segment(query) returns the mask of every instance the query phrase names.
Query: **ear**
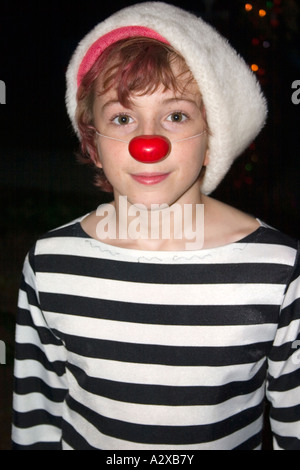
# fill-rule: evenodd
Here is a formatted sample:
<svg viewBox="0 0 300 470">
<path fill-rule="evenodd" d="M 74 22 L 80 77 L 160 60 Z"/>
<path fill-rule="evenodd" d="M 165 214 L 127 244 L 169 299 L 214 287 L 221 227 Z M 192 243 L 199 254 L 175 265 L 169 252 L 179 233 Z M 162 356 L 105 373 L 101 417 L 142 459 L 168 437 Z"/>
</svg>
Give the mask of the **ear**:
<svg viewBox="0 0 300 470">
<path fill-rule="evenodd" d="M 94 146 L 89 146 L 88 144 L 87 149 L 88 147 L 88 152 L 92 161 L 97 168 L 102 168 L 101 158 L 99 154 L 99 151 L 96 145 Z"/>
<path fill-rule="evenodd" d="M 99 156 L 94 162 L 95 166 L 98 168 L 102 169 L 103 167 L 102 163 L 101 162 Z"/>
<path fill-rule="evenodd" d="M 203 166 L 208 166 L 209 162 L 210 162 L 209 153 L 209 149 L 207 148 L 203 163 Z"/>
</svg>

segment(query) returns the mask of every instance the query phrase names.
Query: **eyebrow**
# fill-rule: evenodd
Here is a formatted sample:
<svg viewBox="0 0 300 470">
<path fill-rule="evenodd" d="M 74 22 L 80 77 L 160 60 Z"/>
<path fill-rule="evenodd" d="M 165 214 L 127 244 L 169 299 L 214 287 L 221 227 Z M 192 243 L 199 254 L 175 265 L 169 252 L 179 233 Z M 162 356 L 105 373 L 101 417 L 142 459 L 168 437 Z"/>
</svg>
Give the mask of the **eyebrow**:
<svg viewBox="0 0 300 470">
<path fill-rule="evenodd" d="M 120 104 L 119 100 L 115 99 L 114 100 L 112 99 L 110 100 L 109 100 L 105 103 L 104 104 L 102 107 L 103 110 L 110 106 L 114 104 Z"/>
<path fill-rule="evenodd" d="M 172 98 L 167 98 L 169 99 L 163 100 L 164 105 L 165 104 L 168 104 L 174 102 L 184 101 L 189 102 L 196 105 L 197 107 L 197 105 L 196 101 L 187 97 L 183 96 L 177 98 L 176 97 Z"/>
<path fill-rule="evenodd" d="M 187 97 L 183 96 L 179 97 L 176 97 L 168 98 L 162 101 L 163 104 L 167 104 L 183 101 L 189 102 L 194 105 L 198 107 L 198 105 L 196 101 Z M 120 104 L 120 101 L 117 99 L 111 99 L 104 103 L 102 107 L 102 111 L 103 111 L 107 108 L 115 104 Z"/>
</svg>

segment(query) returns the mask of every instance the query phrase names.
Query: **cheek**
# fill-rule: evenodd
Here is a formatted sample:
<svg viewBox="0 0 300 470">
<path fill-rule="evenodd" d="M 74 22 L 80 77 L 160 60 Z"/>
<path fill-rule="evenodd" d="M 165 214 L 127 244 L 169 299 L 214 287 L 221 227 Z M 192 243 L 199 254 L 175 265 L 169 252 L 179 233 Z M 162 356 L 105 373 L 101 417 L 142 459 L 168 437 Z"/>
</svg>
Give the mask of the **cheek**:
<svg viewBox="0 0 300 470">
<path fill-rule="evenodd" d="M 192 171 L 196 172 L 201 170 L 202 166 L 206 164 L 207 146 L 205 140 L 199 144 L 195 142 L 185 143 L 185 145 L 179 146 L 175 149 L 177 158 L 180 165 L 184 173 L 189 173 Z"/>
<path fill-rule="evenodd" d="M 98 142 L 96 148 L 97 148 L 98 158 L 99 164 L 97 165 L 105 170 L 105 168 L 109 169 L 110 167 L 114 167 L 115 169 L 119 168 L 124 157 L 128 152 L 128 148 L 127 144 L 120 142 L 109 141 L 108 139 L 102 137 Z"/>
</svg>

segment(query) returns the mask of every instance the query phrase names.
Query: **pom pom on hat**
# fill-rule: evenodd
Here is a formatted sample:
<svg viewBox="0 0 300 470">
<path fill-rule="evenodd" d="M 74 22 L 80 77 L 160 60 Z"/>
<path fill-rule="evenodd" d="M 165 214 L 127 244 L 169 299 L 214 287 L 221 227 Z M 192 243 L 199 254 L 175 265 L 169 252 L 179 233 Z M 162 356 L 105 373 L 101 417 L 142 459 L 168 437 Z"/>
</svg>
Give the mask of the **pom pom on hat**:
<svg viewBox="0 0 300 470">
<path fill-rule="evenodd" d="M 209 194 L 216 188 L 229 169 L 236 157 L 242 153 L 258 134 L 265 123 L 267 112 L 267 106 L 258 81 L 246 63 L 220 34 L 211 26 L 195 15 L 175 6 L 161 2 L 146 2 L 127 7 L 117 12 L 99 24 L 86 35 L 79 44 L 72 57 L 66 75 L 67 83 L 66 100 L 67 110 L 78 137 L 79 133 L 75 117 L 77 103 L 76 94 L 82 76 L 86 73 L 106 47 L 117 40 L 138 35 L 152 37 L 172 45 L 185 59 L 198 84 L 205 106 L 208 125 L 211 133 L 209 137 L 209 161 L 203 181 L 202 188 L 203 193 Z"/>
</svg>

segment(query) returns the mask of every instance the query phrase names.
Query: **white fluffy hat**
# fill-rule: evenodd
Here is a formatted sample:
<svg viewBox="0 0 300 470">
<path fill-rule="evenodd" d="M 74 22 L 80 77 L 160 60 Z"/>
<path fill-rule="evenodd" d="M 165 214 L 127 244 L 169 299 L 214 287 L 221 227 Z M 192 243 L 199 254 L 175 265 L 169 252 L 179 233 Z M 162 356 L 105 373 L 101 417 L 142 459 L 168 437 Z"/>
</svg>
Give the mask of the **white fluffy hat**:
<svg viewBox="0 0 300 470">
<path fill-rule="evenodd" d="M 91 66 L 104 49 L 111 43 L 119 39 L 135 35 L 144 35 L 157 38 L 169 43 L 184 57 L 199 86 L 206 110 L 208 125 L 211 132 L 209 139 L 209 150 L 210 162 L 206 169 L 202 189 L 203 193 L 208 194 L 214 190 L 223 178 L 236 157 L 241 154 L 257 135 L 265 123 L 267 112 L 266 101 L 261 91 L 259 83 L 247 64 L 218 32 L 200 18 L 178 7 L 160 2 L 144 2 L 120 10 L 99 24 L 82 39 L 72 57 L 66 74 L 67 82 L 66 100 L 67 110 L 77 135 L 79 136 L 78 128 L 75 119 L 76 103 L 76 92 L 82 76 Z"/>
</svg>

